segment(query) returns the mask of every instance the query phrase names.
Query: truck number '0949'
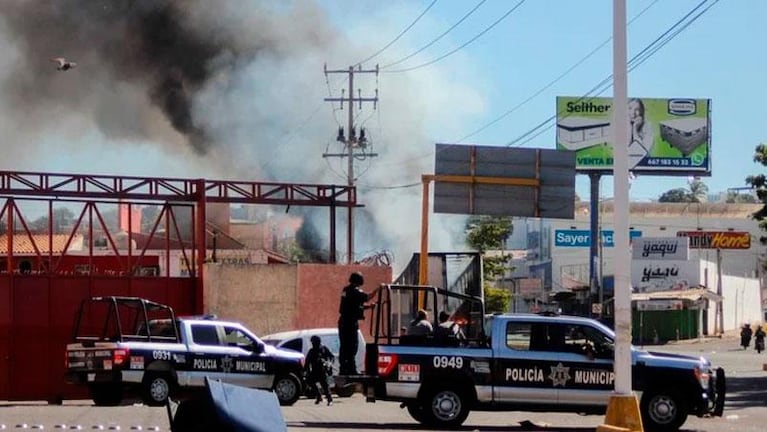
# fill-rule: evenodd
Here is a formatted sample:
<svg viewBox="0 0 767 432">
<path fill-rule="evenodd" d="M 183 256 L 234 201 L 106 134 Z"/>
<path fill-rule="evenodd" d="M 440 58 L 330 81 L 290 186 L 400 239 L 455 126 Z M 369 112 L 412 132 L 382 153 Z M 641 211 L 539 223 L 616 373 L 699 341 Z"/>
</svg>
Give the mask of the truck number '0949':
<svg viewBox="0 0 767 432">
<path fill-rule="evenodd" d="M 459 369 L 463 367 L 463 358 L 454 356 L 435 356 L 433 359 L 433 364 L 435 368 L 454 368 Z"/>
<path fill-rule="evenodd" d="M 156 350 L 152 352 L 153 358 L 153 359 L 160 360 L 171 360 L 171 353 L 168 351 Z"/>
</svg>

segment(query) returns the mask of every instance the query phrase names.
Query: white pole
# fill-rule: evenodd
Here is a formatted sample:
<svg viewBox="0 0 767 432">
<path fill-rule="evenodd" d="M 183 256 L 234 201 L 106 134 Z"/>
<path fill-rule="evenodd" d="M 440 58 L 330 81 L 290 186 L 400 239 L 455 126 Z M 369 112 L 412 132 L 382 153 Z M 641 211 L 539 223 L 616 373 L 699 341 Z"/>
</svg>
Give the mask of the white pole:
<svg viewBox="0 0 767 432">
<path fill-rule="evenodd" d="M 628 138 L 627 53 L 626 0 L 613 0 L 613 87 L 612 124 L 614 148 L 613 176 L 614 180 L 614 222 L 615 286 L 614 292 L 616 345 L 615 358 L 615 392 L 624 395 L 632 394 L 631 353 L 630 347 L 631 339 L 631 303 L 629 230 L 629 201 Z"/>
</svg>

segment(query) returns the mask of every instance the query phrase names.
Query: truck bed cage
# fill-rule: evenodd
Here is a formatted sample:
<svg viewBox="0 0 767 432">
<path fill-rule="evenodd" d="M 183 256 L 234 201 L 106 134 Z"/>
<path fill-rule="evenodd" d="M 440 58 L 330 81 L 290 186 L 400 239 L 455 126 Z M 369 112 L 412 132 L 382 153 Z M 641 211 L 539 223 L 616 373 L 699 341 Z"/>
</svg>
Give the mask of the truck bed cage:
<svg viewBox="0 0 767 432">
<path fill-rule="evenodd" d="M 115 296 L 96 296 L 82 301 L 75 319 L 73 330 L 73 340 L 85 343 L 89 342 L 106 341 L 114 342 L 121 341 L 174 342 L 179 340 L 179 333 L 174 310 L 169 306 L 139 297 Z M 89 321 L 94 319 L 94 309 L 106 307 L 106 316 L 99 334 L 81 335 L 85 327 L 92 328 L 96 325 Z M 131 325 L 127 326 L 125 320 L 129 320 Z"/>
<path fill-rule="evenodd" d="M 468 346 L 484 346 L 486 342 L 484 323 L 484 302 L 481 297 L 458 293 L 431 286 L 386 284 L 378 293 L 374 303 L 375 308 L 371 322 L 371 333 L 374 337 L 375 344 L 422 345 L 438 345 L 433 336 L 416 336 L 407 334 L 407 328 L 420 308 L 428 313 L 430 322 L 435 330 L 439 324 L 438 319 L 440 312 L 445 311 L 450 314 L 450 320 L 460 327 L 466 339 L 460 343 Z"/>
</svg>

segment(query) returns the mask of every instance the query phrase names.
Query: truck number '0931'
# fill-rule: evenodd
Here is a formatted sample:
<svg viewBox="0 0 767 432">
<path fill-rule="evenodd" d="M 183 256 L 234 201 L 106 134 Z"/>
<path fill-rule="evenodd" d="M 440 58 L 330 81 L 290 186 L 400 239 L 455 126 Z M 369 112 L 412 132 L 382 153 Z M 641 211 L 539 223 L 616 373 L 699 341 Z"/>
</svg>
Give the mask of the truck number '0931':
<svg viewBox="0 0 767 432">
<path fill-rule="evenodd" d="M 152 352 L 153 358 L 153 359 L 160 360 L 171 360 L 171 353 L 168 351 L 156 350 Z"/>
<path fill-rule="evenodd" d="M 455 356 L 435 356 L 433 359 L 433 364 L 435 368 L 454 368 L 459 369 L 463 367 L 463 358 Z"/>
</svg>

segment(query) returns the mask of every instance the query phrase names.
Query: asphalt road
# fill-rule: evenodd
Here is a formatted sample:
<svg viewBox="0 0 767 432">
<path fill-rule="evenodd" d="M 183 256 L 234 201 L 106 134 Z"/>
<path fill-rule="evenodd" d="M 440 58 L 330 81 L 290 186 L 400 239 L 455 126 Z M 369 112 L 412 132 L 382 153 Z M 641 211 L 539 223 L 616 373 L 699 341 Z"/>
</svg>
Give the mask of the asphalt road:
<svg viewBox="0 0 767 432">
<path fill-rule="evenodd" d="M 682 430 L 688 432 L 762 432 L 767 430 L 767 372 L 763 371 L 763 364 L 767 362 L 767 354 L 758 355 L 754 350 L 744 351 L 737 346 L 738 342 L 734 335 L 725 338 L 689 341 L 645 348 L 652 350 L 676 352 L 709 357 L 715 364 L 725 367 L 728 378 L 728 395 L 724 416 L 720 418 L 689 418 Z M 89 401 L 66 401 L 61 407 L 34 402 L 14 403 L 0 403 L 0 430 L 42 429 L 47 430 L 169 430 L 165 408 L 151 408 L 140 405 L 109 408 L 94 408 Z M 398 404 L 383 402 L 368 404 L 360 394 L 349 398 L 336 400 L 334 406 L 316 405 L 311 400 L 303 399 L 291 407 L 282 408 L 282 413 L 290 431 L 312 432 L 317 431 L 375 431 L 379 432 L 423 429 Z M 475 412 L 470 415 L 461 430 L 474 431 L 543 431 L 592 432 L 604 420 L 603 416 L 582 416 L 571 414 L 516 412 Z"/>
</svg>

